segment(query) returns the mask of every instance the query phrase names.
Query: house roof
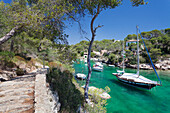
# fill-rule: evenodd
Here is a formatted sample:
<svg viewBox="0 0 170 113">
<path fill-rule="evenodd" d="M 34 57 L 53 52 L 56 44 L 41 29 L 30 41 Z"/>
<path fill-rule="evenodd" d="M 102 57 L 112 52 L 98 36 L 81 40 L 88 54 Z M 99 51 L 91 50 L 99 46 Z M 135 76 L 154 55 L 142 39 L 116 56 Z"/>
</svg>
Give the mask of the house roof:
<svg viewBox="0 0 170 113">
<path fill-rule="evenodd" d="M 129 41 L 125 41 L 128 42 L 137 42 L 137 40 L 127 40 Z"/>
</svg>

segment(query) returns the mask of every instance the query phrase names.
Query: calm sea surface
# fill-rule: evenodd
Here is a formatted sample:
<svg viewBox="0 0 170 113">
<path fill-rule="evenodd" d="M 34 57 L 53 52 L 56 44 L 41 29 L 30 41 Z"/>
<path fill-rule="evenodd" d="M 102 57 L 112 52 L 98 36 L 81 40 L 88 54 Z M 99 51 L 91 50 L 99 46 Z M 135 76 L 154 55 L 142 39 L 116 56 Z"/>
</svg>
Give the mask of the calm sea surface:
<svg viewBox="0 0 170 113">
<path fill-rule="evenodd" d="M 115 73 L 118 68 L 109 67 L 106 65 L 104 65 L 104 69 L 103 72 L 98 72 L 92 71 L 92 74 L 90 82 L 90 86 L 94 86 L 98 88 L 104 88 L 107 86 L 112 90 L 108 93 L 111 95 L 111 99 L 108 100 L 107 111 L 109 113 L 170 113 L 170 71 L 157 71 L 159 75 L 162 82 L 162 86 L 158 86 L 149 90 L 145 90 L 126 85 L 117 80 L 117 78 L 111 73 Z M 76 73 L 83 73 L 87 75 L 88 71 L 88 69 L 83 62 L 80 62 L 80 64 L 74 64 L 75 72 Z M 140 70 L 140 75 L 142 75 L 152 80 L 158 81 L 156 80 L 158 80 L 154 71 Z M 136 73 L 136 69 L 125 69 L 126 72 L 132 73 Z M 78 83 L 81 85 L 84 85 L 86 81 L 82 81 Z"/>
</svg>

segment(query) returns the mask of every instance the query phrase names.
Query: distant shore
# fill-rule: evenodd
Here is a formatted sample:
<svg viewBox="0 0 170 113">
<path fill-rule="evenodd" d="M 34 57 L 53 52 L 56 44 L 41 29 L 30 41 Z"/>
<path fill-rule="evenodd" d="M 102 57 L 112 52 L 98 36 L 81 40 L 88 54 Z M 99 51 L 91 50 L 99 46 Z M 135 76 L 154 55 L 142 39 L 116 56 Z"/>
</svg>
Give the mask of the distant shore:
<svg viewBox="0 0 170 113">
<path fill-rule="evenodd" d="M 167 58 L 166 60 L 160 61 L 159 62 L 154 64 L 154 67 L 159 70 L 170 70 L 170 57 L 169 59 Z M 139 65 L 139 68 L 143 70 L 152 70 L 153 68 L 151 64 L 145 64 L 143 63 Z M 101 62 L 105 63 L 110 64 L 106 62 L 108 61 L 107 60 L 103 58 L 104 59 L 98 58 L 91 58 L 92 61 L 97 62 Z M 124 65 L 128 68 L 137 69 L 137 65 L 136 64 L 134 65 L 130 64 L 126 64 Z M 118 67 L 122 67 L 122 65 L 114 64 L 114 65 Z M 79 58 L 83 61 L 84 61 L 87 59 L 81 58 Z"/>
</svg>

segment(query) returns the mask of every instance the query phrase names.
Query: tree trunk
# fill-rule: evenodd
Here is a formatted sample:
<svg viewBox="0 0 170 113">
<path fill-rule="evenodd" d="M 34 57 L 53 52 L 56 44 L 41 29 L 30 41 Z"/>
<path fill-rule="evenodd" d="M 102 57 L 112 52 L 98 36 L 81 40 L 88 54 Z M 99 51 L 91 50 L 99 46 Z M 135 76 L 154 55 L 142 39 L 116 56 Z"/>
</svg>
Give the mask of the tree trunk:
<svg viewBox="0 0 170 113">
<path fill-rule="evenodd" d="M 95 36 L 95 32 L 97 28 L 94 29 L 93 27 L 94 21 L 97 17 L 100 11 L 100 5 L 98 5 L 97 12 L 94 16 L 91 21 L 91 28 L 92 38 L 89 45 L 88 52 L 87 62 L 88 66 L 88 75 L 86 81 L 84 92 L 85 101 L 88 103 L 89 102 L 88 93 L 89 82 L 90 80 L 92 71 L 91 66 L 90 60 L 91 56 L 91 50 L 94 39 L 96 35 Z"/>
<path fill-rule="evenodd" d="M 41 43 L 42 45 L 41 41 L 38 48 L 37 47 L 39 53 L 40 51 L 41 53 Z"/>
<path fill-rule="evenodd" d="M 10 48 L 10 52 L 13 52 L 14 48 L 14 39 L 12 39 L 11 42 Z"/>
<path fill-rule="evenodd" d="M 86 102 L 88 99 L 88 91 L 89 83 L 91 76 L 92 71 L 91 66 L 90 60 L 91 56 L 91 50 L 94 39 L 95 36 L 92 36 L 92 41 L 91 39 L 90 44 L 88 50 L 88 55 L 87 59 L 88 69 L 88 75 L 86 80 L 85 91 L 84 95 L 85 97 Z"/>
<path fill-rule="evenodd" d="M 7 34 L 1 38 L 0 39 L 0 45 L 1 45 L 7 41 L 11 38 L 13 37 L 11 36 L 15 36 L 14 35 L 19 28 L 17 25 L 16 27 L 15 27 Z"/>
</svg>

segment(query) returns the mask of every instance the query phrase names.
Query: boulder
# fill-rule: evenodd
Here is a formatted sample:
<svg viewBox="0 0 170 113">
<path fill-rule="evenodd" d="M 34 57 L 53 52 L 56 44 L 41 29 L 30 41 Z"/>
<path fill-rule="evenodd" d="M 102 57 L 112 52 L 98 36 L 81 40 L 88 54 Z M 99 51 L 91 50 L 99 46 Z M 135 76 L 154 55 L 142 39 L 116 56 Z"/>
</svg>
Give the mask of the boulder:
<svg viewBox="0 0 170 113">
<path fill-rule="evenodd" d="M 35 66 L 39 68 L 43 68 L 43 65 L 41 63 L 37 62 L 35 62 Z"/>
<path fill-rule="evenodd" d="M 31 69 L 27 67 L 26 69 L 25 67 L 25 69 L 28 74 L 31 70 Z"/>
<path fill-rule="evenodd" d="M 168 70 L 168 67 L 162 66 L 162 70 Z"/>
<path fill-rule="evenodd" d="M 169 71 L 170 69 L 170 65 L 169 64 L 167 68 L 168 68 Z"/>
<path fill-rule="evenodd" d="M 21 63 L 19 66 L 19 68 L 24 69 L 26 68 L 26 63 Z"/>
<path fill-rule="evenodd" d="M 11 79 L 7 74 L 0 74 L 0 81 L 7 81 Z"/>
<path fill-rule="evenodd" d="M 155 64 L 155 66 L 158 70 L 159 69 L 161 68 L 161 64 Z"/>
<path fill-rule="evenodd" d="M 1 69 L 0 74 L 0 81 L 5 81 L 12 80 L 10 79 L 16 76 L 16 73 L 15 72 L 7 71 L 2 71 Z"/>
</svg>

